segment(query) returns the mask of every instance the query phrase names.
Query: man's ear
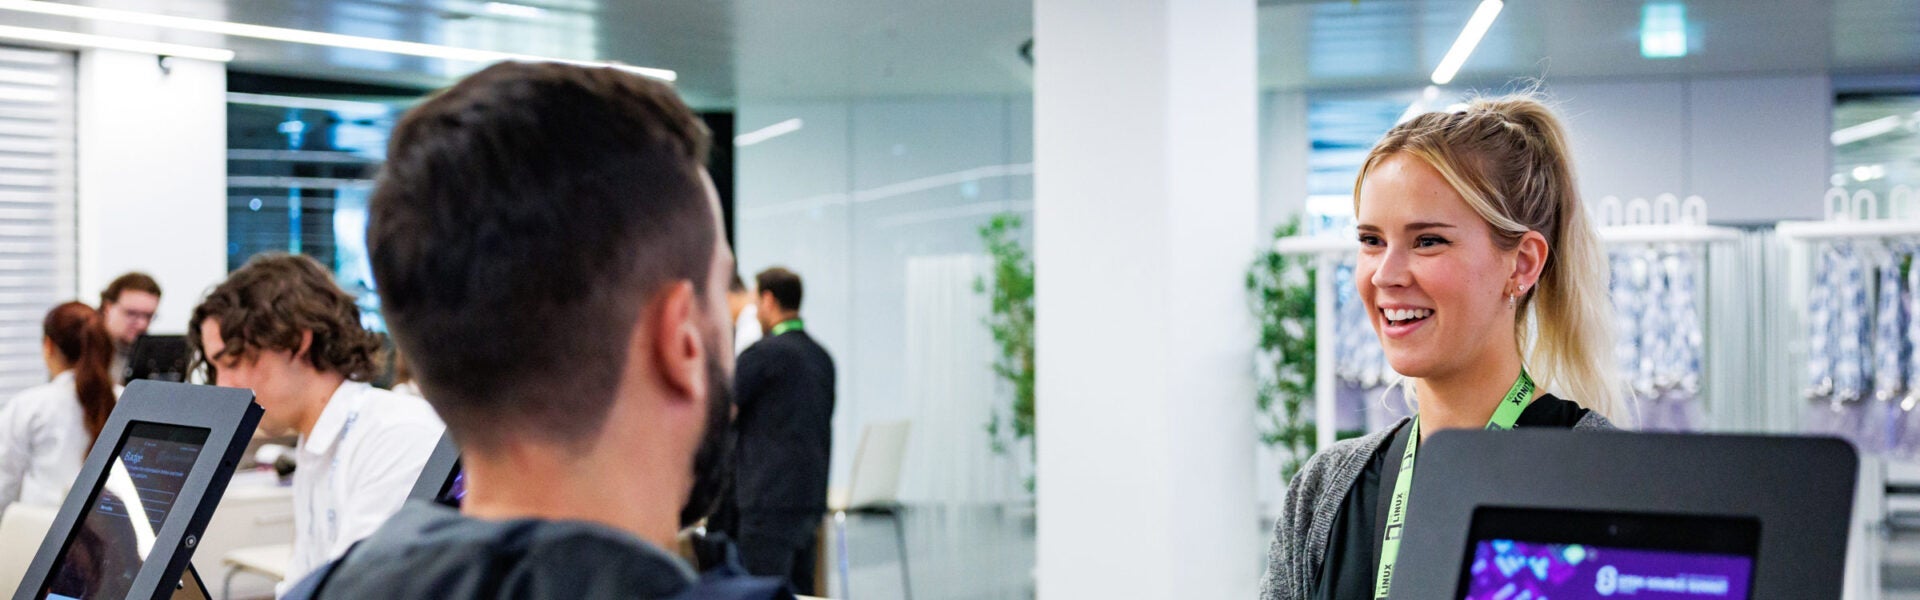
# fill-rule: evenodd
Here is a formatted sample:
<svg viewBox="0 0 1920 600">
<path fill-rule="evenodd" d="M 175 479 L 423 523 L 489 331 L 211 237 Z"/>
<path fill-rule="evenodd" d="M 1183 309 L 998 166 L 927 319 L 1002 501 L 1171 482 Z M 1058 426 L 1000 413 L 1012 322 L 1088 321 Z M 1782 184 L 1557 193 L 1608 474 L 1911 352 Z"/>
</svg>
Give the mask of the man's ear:
<svg viewBox="0 0 1920 600">
<path fill-rule="evenodd" d="M 292 354 L 291 358 L 296 361 L 305 360 L 312 347 L 313 337 L 313 332 L 309 330 L 303 330 L 302 337 L 299 346 Z"/>
<path fill-rule="evenodd" d="M 675 397 L 689 399 L 705 397 L 707 382 L 703 380 L 705 353 L 711 350 L 703 347 L 703 340 L 696 322 L 695 294 L 691 282 L 678 280 L 656 295 L 638 324 L 645 329 L 642 335 L 652 355 L 652 363 L 662 380 L 672 391 Z"/>
</svg>

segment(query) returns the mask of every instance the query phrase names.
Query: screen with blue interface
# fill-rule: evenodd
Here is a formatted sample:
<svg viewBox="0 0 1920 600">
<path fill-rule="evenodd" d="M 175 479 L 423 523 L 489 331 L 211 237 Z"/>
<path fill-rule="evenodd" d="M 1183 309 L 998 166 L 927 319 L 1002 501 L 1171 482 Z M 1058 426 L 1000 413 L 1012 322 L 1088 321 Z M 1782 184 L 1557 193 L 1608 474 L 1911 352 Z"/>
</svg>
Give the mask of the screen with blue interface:
<svg viewBox="0 0 1920 600">
<path fill-rule="evenodd" d="M 116 450 L 104 482 L 96 482 L 80 526 L 54 563 L 53 576 L 43 589 L 40 597 L 55 600 L 83 600 L 126 597 L 143 563 L 150 558 L 167 559 L 172 549 L 154 555 L 155 538 L 171 512 L 210 433 L 208 429 L 137 422 L 130 424 Z"/>
</svg>

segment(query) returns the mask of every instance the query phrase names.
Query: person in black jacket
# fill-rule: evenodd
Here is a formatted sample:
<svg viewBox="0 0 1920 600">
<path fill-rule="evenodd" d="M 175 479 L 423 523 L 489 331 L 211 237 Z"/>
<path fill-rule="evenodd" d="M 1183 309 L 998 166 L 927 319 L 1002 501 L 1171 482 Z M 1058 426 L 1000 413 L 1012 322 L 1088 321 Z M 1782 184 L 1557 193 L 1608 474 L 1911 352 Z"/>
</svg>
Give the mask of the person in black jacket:
<svg viewBox="0 0 1920 600">
<path fill-rule="evenodd" d="M 797 593 L 814 593 L 817 530 L 825 511 L 832 440 L 831 422 L 835 404 L 835 365 L 826 351 L 809 335 L 799 315 L 803 290 L 800 276 L 778 266 L 756 275 L 759 322 L 766 336 L 739 356 L 735 382 L 737 457 L 734 505 L 739 514 L 728 534 L 738 543 L 744 568 L 754 575 L 788 577 Z"/>
<path fill-rule="evenodd" d="M 680 530 L 706 516 L 723 488 L 733 354 L 725 293 L 734 267 L 714 186 L 704 168 L 709 134 L 669 84 L 610 68 L 512 62 L 496 64 L 429 98 L 399 119 L 369 209 L 368 246 L 389 330 L 460 449 L 466 493 L 458 510 L 421 501 L 410 504 L 343 557 L 293 587 L 288 598 L 601 598 L 752 597 L 704 592 L 692 569 L 673 553 Z M 775 580 L 761 597 L 786 595 Z"/>
</svg>

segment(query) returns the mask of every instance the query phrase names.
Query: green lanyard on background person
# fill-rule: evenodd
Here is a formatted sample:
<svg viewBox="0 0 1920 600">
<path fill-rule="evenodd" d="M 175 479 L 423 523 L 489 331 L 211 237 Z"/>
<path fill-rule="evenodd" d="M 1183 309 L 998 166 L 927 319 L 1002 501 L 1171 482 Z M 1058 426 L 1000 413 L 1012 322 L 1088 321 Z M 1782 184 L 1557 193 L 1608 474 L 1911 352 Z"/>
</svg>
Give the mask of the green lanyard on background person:
<svg viewBox="0 0 1920 600">
<path fill-rule="evenodd" d="M 778 336 L 791 331 L 804 330 L 804 324 L 802 320 L 797 318 L 784 321 L 774 326 L 771 332 L 771 336 Z"/>
<path fill-rule="evenodd" d="M 1380 563 L 1377 573 L 1374 599 L 1379 600 L 1387 598 L 1390 588 L 1406 518 L 1411 484 L 1415 470 L 1415 459 L 1420 439 L 1418 414 L 1411 423 L 1409 436 L 1393 489 L 1390 509 L 1381 548 Z M 1535 385 L 1523 368 L 1518 378 L 1502 400 L 1486 426 L 1487 430 L 1509 430 L 1514 428 L 1518 419 L 1532 398 Z"/>
</svg>

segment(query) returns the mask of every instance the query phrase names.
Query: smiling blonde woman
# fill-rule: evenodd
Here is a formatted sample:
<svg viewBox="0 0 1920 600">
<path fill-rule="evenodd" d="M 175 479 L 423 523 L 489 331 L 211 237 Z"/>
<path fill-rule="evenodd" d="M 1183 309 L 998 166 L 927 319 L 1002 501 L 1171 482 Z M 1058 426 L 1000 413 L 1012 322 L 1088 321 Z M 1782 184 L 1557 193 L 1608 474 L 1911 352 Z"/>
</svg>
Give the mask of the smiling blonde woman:
<svg viewBox="0 0 1920 600">
<path fill-rule="evenodd" d="M 1609 429 L 1624 404 L 1611 369 L 1606 259 L 1579 198 L 1563 129 L 1548 107 L 1529 96 L 1477 100 L 1460 112 L 1423 114 L 1392 129 L 1369 153 L 1354 188 L 1360 248 L 1354 280 L 1391 367 L 1406 377 L 1419 413 L 1383 431 L 1330 446 L 1313 456 L 1289 484 L 1284 512 L 1276 526 L 1262 592 L 1263 600 L 1384 598 L 1398 554 L 1398 538 L 1384 535 L 1403 526 L 1411 485 L 1419 440 L 1441 429 L 1538 427 Z"/>
</svg>

